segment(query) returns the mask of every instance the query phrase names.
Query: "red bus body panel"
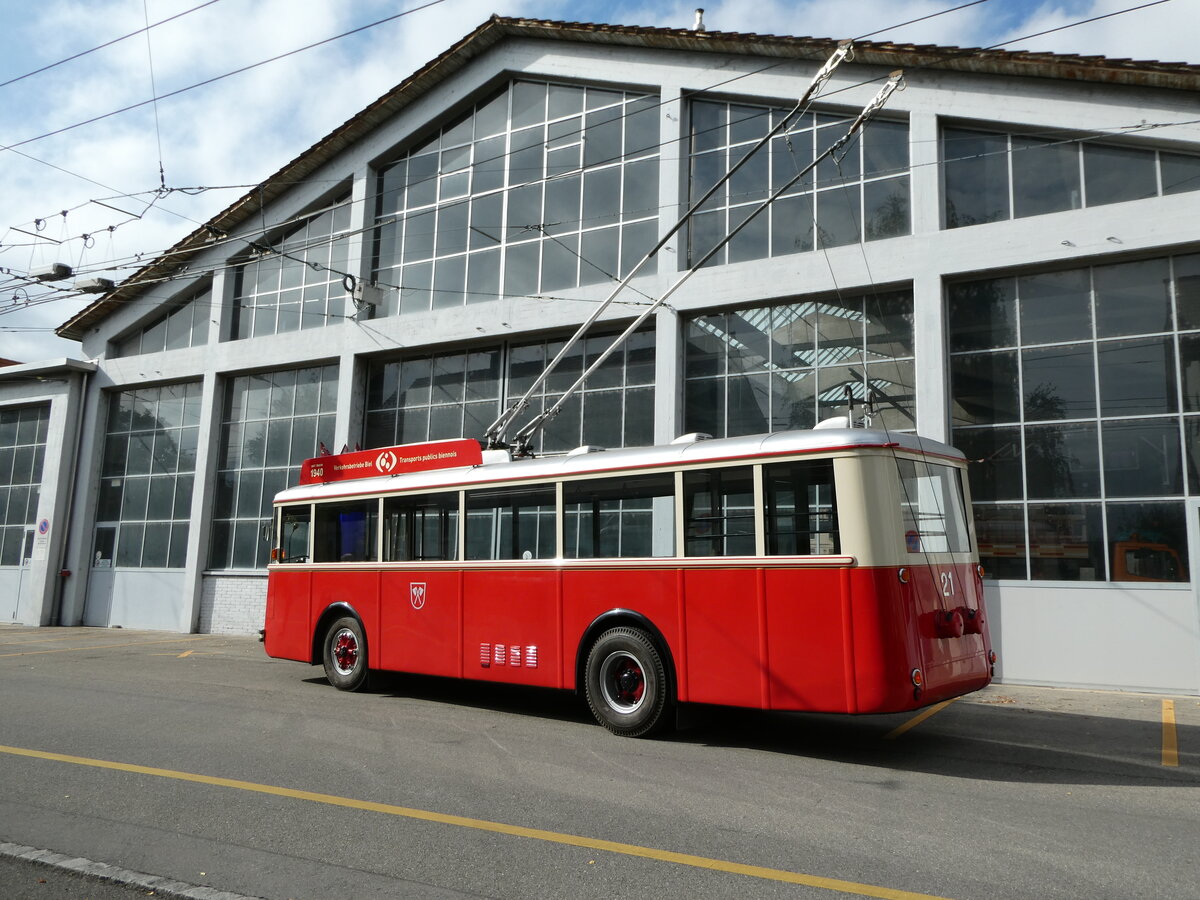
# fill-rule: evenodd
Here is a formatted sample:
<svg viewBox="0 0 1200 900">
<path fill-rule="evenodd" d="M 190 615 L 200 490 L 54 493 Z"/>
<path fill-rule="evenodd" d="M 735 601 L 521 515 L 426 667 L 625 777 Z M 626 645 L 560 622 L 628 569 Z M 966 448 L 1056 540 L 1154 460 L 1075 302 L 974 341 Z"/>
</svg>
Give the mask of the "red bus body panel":
<svg viewBox="0 0 1200 900">
<path fill-rule="evenodd" d="M 556 688 L 576 688 L 577 665 L 587 629 L 603 615 L 633 613 L 661 635 L 679 701 L 768 709 L 877 714 L 913 709 L 979 689 L 991 681 L 990 650 L 980 579 L 974 564 L 927 564 L 917 555 L 907 568 L 842 566 L 660 563 L 642 566 L 624 561 L 607 566 L 527 564 L 498 567 L 372 568 L 271 566 L 264 642 L 269 656 L 309 661 L 320 618 L 331 608 L 350 607 L 363 621 L 371 668 Z M 976 633 L 945 631 L 950 616 L 972 617 Z M 913 670 L 921 672 L 921 691 L 914 691 Z"/>
</svg>

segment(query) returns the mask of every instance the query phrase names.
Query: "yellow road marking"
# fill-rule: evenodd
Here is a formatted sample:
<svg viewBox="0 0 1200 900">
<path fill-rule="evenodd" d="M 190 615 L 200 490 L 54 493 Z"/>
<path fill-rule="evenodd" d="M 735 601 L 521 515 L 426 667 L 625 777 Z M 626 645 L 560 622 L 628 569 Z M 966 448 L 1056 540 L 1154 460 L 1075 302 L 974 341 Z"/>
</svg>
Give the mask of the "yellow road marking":
<svg viewBox="0 0 1200 900">
<path fill-rule="evenodd" d="M 1178 767 L 1178 752 L 1174 700 L 1164 699 L 1162 703 L 1162 747 L 1161 762 L 1163 766 Z"/>
<path fill-rule="evenodd" d="M 47 650 L 24 651 L 12 653 L 6 653 L 0 654 L 0 658 L 89 650 L 104 649 L 111 647 L 134 646 L 187 642 L 207 639 L 207 635 L 192 637 L 181 637 L 170 640 L 148 641 L 137 641 L 108 644 L 99 644 L 83 647 L 72 647 Z"/>
<path fill-rule="evenodd" d="M 654 848 L 411 808 L 271 785 L 165 769 L 0 745 L 0 752 L 11 755 L 171 779 L 301 800 L 465 828 L 642 858 L 773 881 L 797 884 L 884 900 L 947 900 L 937 896 L 759 866 L 744 864 Z"/>
<path fill-rule="evenodd" d="M 180 654 L 179 654 L 177 658 L 184 658 L 189 656 L 194 652 L 191 650 L 187 650 Z"/>
<path fill-rule="evenodd" d="M 885 735 L 884 740 L 893 740 L 924 721 L 957 700 L 957 697 L 939 703 L 927 708 L 909 720 Z"/>
</svg>

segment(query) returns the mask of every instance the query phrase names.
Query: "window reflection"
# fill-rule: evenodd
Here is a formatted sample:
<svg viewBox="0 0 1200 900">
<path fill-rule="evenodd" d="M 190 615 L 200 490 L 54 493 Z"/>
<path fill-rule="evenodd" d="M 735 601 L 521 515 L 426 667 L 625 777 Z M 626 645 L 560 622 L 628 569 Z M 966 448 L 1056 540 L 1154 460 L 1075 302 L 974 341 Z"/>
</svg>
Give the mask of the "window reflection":
<svg viewBox="0 0 1200 900">
<path fill-rule="evenodd" d="M 659 116 L 657 98 L 633 92 L 517 80 L 379 170 L 376 209 L 375 278 L 395 290 L 384 312 L 405 314 L 492 300 L 502 295 L 529 296 L 618 278 L 639 262 L 657 237 Z M 642 271 L 653 272 L 655 263 L 651 259 Z"/>
<path fill-rule="evenodd" d="M 1041 579 L 1183 580 L 1187 565 L 1182 538 L 1172 528 L 1184 495 L 1200 493 L 1200 336 L 1189 331 L 1198 327 L 1200 256 L 1188 255 L 955 285 L 948 288 L 950 362 L 954 444 L 966 453 L 978 527 L 1014 528 L 1023 509 L 1030 578 Z M 1000 577 L 1023 578 L 1020 564 L 1000 561 L 986 566 Z M 1010 327 L 1013 310 L 1020 310 L 1019 328 Z"/>
<path fill-rule="evenodd" d="M 873 121 L 846 151 L 820 161 L 816 173 L 805 173 L 781 198 L 751 220 L 727 246 L 716 252 L 706 265 L 718 265 L 910 234 L 908 128 L 904 122 Z M 688 173 L 688 201 L 694 203 L 743 157 L 747 162 L 700 208 L 704 215 L 695 216 L 688 224 L 688 258 L 694 266 L 730 231 L 745 221 L 763 199 L 797 177 L 844 132 L 850 121 L 845 115 L 823 114 L 792 117 L 785 132 L 771 140 L 770 144 L 747 157 L 756 142 L 786 115 L 788 110 L 696 98 L 690 104 L 691 125 Z"/>
<path fill-rule="evenodd" d="M 956 228 L 1009 219 L 1147 198 L 1159 195 L 1159 181 L 1163 195 L 1200 189 L 1200 156 L 1166 153 L 1137 147 L 1098 143 L 1089 138 L 1081 140 L 1050 139 L 946 127 L 942 132 L 945 228 Z M 1009 207 L 1010 186 L 1013 200 Z"/>
<path fill-rule="evenodd" d="M 685 328 L 685 429 L 725 436 L 810 427 L 822 418 L 845 412 L 847 389 L 857 402 L 873 397 L 880 423 L 904 431 L 914 427 L 915 403 L 911 294 L 895 291 L 870 297 L 807 302 L 695 315 Z"/>
</svg>

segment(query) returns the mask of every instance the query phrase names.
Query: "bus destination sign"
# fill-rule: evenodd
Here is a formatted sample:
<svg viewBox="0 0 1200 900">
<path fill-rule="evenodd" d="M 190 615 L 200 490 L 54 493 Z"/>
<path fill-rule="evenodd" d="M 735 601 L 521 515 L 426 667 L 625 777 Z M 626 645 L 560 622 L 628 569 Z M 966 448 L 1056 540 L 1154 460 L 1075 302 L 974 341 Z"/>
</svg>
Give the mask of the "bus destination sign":
<svg viewBox="0 0 1200 900">
<path fill-rule="evenodd" d="M 478 465 L 482 462 L 481 443 L 472 439 L 453 439 L 321 456 L 306 460 L 302 466 L 299 481 L 300 485 L 332 482 L 439 469 Z"/>
</svg>

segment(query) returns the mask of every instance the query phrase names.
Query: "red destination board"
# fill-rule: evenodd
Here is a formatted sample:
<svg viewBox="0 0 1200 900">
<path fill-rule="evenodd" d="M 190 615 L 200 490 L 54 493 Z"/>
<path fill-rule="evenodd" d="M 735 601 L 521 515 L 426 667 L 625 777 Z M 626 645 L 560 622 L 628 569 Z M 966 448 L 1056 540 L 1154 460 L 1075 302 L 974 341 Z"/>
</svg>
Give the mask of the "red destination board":
<svg viewBox="0 0 1200 900">
<path fill-rule="evenodd" d="M 472 439 L 454 439 L 322 456 L 306 460 L 302 465 L 299 484 L 323 483 L 438 469 L 477 465 L 482 463 L 481 443 Z"/>
</svg>

